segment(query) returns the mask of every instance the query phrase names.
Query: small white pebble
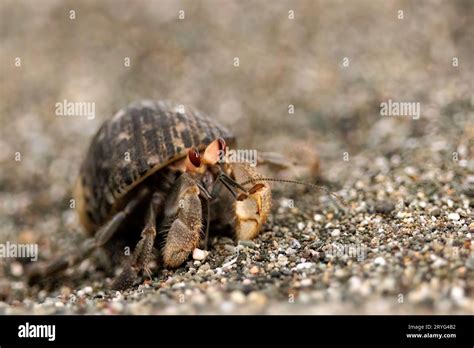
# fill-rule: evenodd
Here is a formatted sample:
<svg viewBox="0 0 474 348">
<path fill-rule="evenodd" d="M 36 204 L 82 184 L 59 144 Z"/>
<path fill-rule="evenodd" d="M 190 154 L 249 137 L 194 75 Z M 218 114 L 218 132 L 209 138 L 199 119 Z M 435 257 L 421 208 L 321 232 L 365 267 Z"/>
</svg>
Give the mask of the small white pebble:
<svg viewBox="0 0 474 348">
<path fill-rule="evenodd" d="M 227 301 L 224 301 L 220 306 L 221 311 L 225 313 L 229 313 L 234 311 L 235 307 L 235 304 L 231 302 Z"/>
<path fill-rule="evenodd" d="M 374 261 L 375 264 L 377 265 L 384 266 L 386 263 L 385 259 L 382 257 L 377 257 Z"/>
<path fill-rule="evenodd" d="M 450 213 L 448 216 L 449 219 L 454 221 L 458 221 L 460 219 L 460 215 L 456 213 Z"/>
<path fill-rule="evenodd" d="M 432 264 L 432 267 L 435 268 L 439 268 L 446 265 L 447 263 L 447 261 L 439 257 L 438 256 Z"/>
<path fill-rule="evenodd" d="M 231 266 L 236 263 L 236 262 L 238 258 L 237 257 L 233 259 L 226 263 L 222 265 L 222 269 L 224 269 Z"/>
<path fill-rule="evenodd" d="M 234 291 L 230 294 L 230 298 L 232 302 L 239 304 L 241 304 L 245 303 L 246 299 L 246 296 L 240 291 L 236 291 L 238 290 Z"/>
<path fill-rule="evenodd" d="M 404 169 L 405 174 L 407 174 L 409 176 L 416 176 L 418 172 L 417 172 L 416 168 L 408 166 Z"/>
<path fill-rule="evenodd" d="M 288 262 L 288 261 L 287 257 L 281 254 L 279 254 L 278 257 L 278 264 L 281 266 L 285 266 Z"/>
<path fill-rule="evenodd" d="M 64 307 L 64 303 L 59 301 L 57 302 L 55 302 L 55 307 L 59 308 Z"/>
<path fill-rule="evenodd" d="M 313 217 L 313 219 L 317 222 L 319 222 L 323 220 L 323 216 L 319 214 L 315 214 Z"/>
<path fill-rule="evenodd" d="M 335 229 L 331 232 L 331 236 L 334 237 L 338 237 L 340 235 L 340 231 L 339 229 Z"/>
<path fill-rule="evenodd" d="M 122 302 L 116 301 L 117 302 L 112 302 L 110 306 L 111 309 L 115 312 L 116 312 L 120 313 L 123 309 L 124 306 Z"/>
<path fill-rule="evenodd" d="M 303 262 L 305 263 L 301 263 L 296 266 L 297 270 L 302 270 L 311 268 L 314 264 L 311 262 Z"/>
<path fill-rule="evenodd" d="M 279 203 L 280 203 L 280 206 L 284 208 L 292 207 L 292 201 L 291 199 L 283 198 L 282 198 Z"/>
<path fill-rule="evenodd" d="M 298 222 L 297 226 L 300 231 L 304 229 L 305 228 L 305 224 L 302 222 Z"/>
<path fill-rule="evenodd" d="M 296 252 L 296 250 L 292 248 L 287 248 L 285 252 L 287 256 L 288 255 L 294 255 Z"/>
<path fill-rule="evenodd" d="M 18 277 L 22 275 L 23 273 L 23 267 L 21 263 L 14 261 L 16 262 L 12 262 L 10 266 L 10 271 L 13 276 Z"/>
<path fill-rule="evenodd" d="M 309 278 L 304 278 L 306 279 L 302 279 L 300 283 L 300 284 L 302 287 L 306 287 L 312 285 L 312 280 Z"/>
<path fill-rule="evenodd" d="M 359 290 L 358 289 L 361 287 L 362 282 L 360 278 L 356 276 L 352 276 L 349 280 L 349 289 L 354 292 Z"/>
<path fill-rule="evenodd" d="M 451 297 L 454 301 L 458 303 L 462 303 L 464 300 L 464 289 L 458 286 L 454 286 L 451 290 Z"/>
<path fill-rule="evenodd" d="M 208 251 L 195 248 L 193 252 L 193 259 L 196 260 L 201 261 L 205 259 L 208 255 L 209 254 Z"/>
</svg>

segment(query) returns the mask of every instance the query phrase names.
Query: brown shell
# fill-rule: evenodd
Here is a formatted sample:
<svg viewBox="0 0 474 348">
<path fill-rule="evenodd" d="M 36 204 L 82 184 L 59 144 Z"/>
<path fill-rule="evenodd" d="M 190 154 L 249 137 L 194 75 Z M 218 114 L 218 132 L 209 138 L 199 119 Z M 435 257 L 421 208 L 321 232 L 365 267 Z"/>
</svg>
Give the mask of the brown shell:
<svg viewBox="0 0 474 348">
<path fill-rule="evenodd" d="M 175 103 L 162 101 L 157 102 L 145 100 L 133 103 L 126 107 L 104 122 L 92 140 L 91 144 L 80 170 L 80 174 L 75 189 L 75 195 L 80 221 L 89 232 L 93 232 L 109 219 L 126 194 L 146 178 L 169 164 L 186 156 L 186 149 L 193 146 L 202 149 L 218 137 L 224 138 L 227 142 L 232 143 L 234 139 L 233 135 L 216 121 L 198 111 L 187 107 L 180 111 L 180 105 Z"/>
</svg>

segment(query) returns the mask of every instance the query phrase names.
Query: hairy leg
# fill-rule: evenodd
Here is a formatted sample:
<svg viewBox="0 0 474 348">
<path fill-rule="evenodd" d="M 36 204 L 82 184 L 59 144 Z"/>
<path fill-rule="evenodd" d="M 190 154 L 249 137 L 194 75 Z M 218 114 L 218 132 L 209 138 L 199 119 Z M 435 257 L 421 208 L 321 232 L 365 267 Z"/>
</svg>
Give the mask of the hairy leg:
<svg viewBox="0 0 474 348">
<path fill-rule="evenodd" d="M 201 190 L 198 183 L 188 174 L 184 172 L 177 180 L 174 186 L 165 206 L 164 226 L 170 226 L 166 234 L 164 244 L 162 249 L 163 261 L 165 266 L 174 268 L 179 266 L 187 259 L 189 255 L 199 244 L 202 232 L 202 206 L 200 198 Z"/>
<path fill-rule="evenodd" d="M 146 219 L 146 223 L 141 234 L 141 238 L 134 250 L 130 260 L 127 260 L 121 273 L 114 281 L 111 289 L 120 290 L 128 288 L 137 280 L 139 272 L 143 269 L 151 279 L 151 273 L 148 267 L 149 262 L 153 253 L 153 247 L 156 235 L 156 218 L 159 212 L 163 209 L 165 198 L 164 192 L 155 192 L 152 196 Z"/>
<path fill-rule="evenodd" d="M 28 280 L 31 285 L 43 279 L 65 270 L 78 264 L 89 257 L 94 251 L 103 246 L 113 237 L 125 220 L 135 209 L 149 194 L 149 190 L 145 187 L 132 199 L 128 203 L 123 210 L 114 215 L 107 223 L 96 232 L 93 238 L 89 238 L 85 240 L 76 252 L 65 254 L 50 262 L 36 264 L 30 267 L 27 271 Z"/>
</svg>

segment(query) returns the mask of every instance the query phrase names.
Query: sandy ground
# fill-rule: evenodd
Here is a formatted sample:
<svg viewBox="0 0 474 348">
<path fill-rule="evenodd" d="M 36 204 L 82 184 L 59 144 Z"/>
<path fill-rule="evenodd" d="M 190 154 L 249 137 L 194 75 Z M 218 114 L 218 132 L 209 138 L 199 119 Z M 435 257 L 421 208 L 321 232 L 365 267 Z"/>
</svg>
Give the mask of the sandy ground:
<svg viewBox="0 0 474 348">
<path fill-rule="evenodd" d="M 164 270 L 152 264 L 153 279 L 120 293 L 108 291 L 111 279 L 101 267 L 104 257 L 100 252 L 60 278 L 46 280 L 46 287 L 29 287 L 25 281 L 26 259 L 0 258 L 0 314 L 34 313 L 175 314 L 204 313 L 337 314 L 360 313 L 474 313 L 474 226 L 472 222 L 474 198 L 474 148 L 473 65 L 474 9 L 471 1 L 376 2 L 281 1 L 267 8 L 263 2 L 228 2 L 219 6 L 213 1 L 129 1 L 41 1 L 2 1 L 0 8 L 1 21 L 0 176 L 0 242 L 38 244 L 41 262 L 73 249 L 85 238 L 74 209 L 70 209 L 71 189 L 89 141 L 103 120 L 135 99 L 171 99 L 194 106 L 218 119 L 236 133 L 241 148 L 280 152 L 306 166 L 319 163 L 320 169 L 301 179 L 325 184 L 346 200 L 349 206 L 338 205 L 323 193 L 291 185 L 274 185 L 273 213 L 260 236 L 253 241 L 237 243 L 225 237 L 215 237 L 206 260 L 190 260 L 177 270 Z M 56 116 L 55 104 L 64 100 L 95 102 L 95 118 Z M 382 116 L 380 104 L 389 100 L 420 103 L 420 115 Z"/>
</svg>

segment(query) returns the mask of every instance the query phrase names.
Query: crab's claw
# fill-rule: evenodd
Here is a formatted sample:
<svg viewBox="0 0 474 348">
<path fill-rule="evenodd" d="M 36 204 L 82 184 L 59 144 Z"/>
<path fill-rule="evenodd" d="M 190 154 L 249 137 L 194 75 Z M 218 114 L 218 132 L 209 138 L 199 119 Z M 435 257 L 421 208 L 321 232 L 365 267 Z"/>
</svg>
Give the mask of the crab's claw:
<svg viewBox="0 0 474 348">
<path fill-rule="evenodd" d="M 268 183 L 263 181 L 257 183 L 246 193 L 239 195 L 235 202 L 235 232 L 238 240 L 247 240 L 255 238 L 259 233 L 269 214 L 271 209 L 271 190 Z M 252 179 L 256 179 L 260 176 L 253 167 L 240 165 L 234 167 L 234 174 L 238 182 Z"/>
</svg>

